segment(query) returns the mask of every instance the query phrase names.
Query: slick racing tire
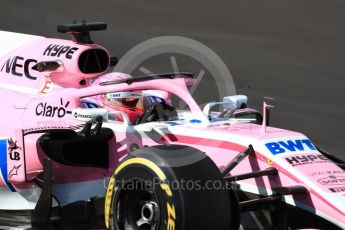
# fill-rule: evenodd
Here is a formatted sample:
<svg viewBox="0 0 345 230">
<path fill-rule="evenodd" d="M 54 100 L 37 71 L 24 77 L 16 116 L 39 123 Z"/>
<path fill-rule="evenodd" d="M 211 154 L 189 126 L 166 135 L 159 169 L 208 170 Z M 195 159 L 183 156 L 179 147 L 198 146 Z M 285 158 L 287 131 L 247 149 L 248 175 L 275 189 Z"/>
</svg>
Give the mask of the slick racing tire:
<svg viewBox="0 0 345 230">
<path fill-rule="evenodd" d="M 219 170 L 211 159 L 197 149 L 179 145 L 162 146 L 149 147 L 132 152 L 120 162 L 109 182 L 105 202 L 105 213 L 106 225 L 108 229 L 125 230 L 175 230 L 208 229 L 227 230 L 231 229 L 231 206 L 229 193 Z"/>
</svg>

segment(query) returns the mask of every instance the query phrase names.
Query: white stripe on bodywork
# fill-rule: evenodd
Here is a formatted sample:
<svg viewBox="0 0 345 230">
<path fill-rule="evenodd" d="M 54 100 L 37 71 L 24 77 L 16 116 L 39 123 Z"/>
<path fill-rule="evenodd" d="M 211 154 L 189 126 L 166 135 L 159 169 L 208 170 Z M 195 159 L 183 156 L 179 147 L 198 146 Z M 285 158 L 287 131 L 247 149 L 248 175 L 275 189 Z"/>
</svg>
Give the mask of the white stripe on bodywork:
<svg viewBox="0 0 345 230">
<path fill-rule="evenodd" d="M 26 44 L 35 40 L 44 38 L 45 37 L 31 35 L 18 33 L 4 31 L 0 31 L 1 42 L 0 45 L 0 57 L 1 57 L 18 48 Z"/>
<path fill-rule="evenodd" d="M 12 90 L 20 93 L 35 95 L 38 95 L 38 89 L 27 87 L 22 86 L 18 85 L 9 84 L 5 83 L 0 83 L 0 88 Z"/>
</svg>

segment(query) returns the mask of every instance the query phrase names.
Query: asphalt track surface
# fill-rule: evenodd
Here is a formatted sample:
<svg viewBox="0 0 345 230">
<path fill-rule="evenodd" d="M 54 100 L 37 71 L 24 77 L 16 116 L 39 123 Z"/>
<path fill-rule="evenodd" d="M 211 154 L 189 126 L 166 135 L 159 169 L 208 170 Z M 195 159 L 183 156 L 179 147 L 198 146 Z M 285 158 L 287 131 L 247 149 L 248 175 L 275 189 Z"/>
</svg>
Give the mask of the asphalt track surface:
<svg viewBox="0 0 345 230">
<path fill-rule="evenodd" d="M 249 96 L 251 106 L 260 109 L 263 96 L 275 97 L 275 108 L 272 114 L 272 125 L 305 133 L 313 140 L 315 144 L 345 160 L 345 21 L 345 2 L 341 0 L 214 0 L 203 1 L 193 0 L 170 1 L 154 0 L 109 0 L 105 1 L 87 0 L 61 0 L 57 1 L 35 0 L 26 1 L 14 0 L 0 0 L 0 30 L 5 30 L 51 37 L 67 38 L 56 32 L 56 24 L 72 23 L 72 19 L 92 21 L 104 21 L 108 23 L 108 31 L 93 33 L 93 39 L 107 48 L 119 58 L 138 43 L 151 38 L 164 35 L 176 35 L 188 37 L 199 41 L 214 50 L 224 61 L 229 68 L 234 79 L 237 91 Z"/>
<path fill-rule="evenodd" d="M 237 92 L 247 94 L 253 107 L 260 108 L 263 97 L 268 96 L 275 98 L 274 105 L 276 106 L 272 114 L 272 125 L 305 133 L 319 146 L 345 160 L 345 25 L 345 2 L 341 0 L 293 0 L 289 1 L 275 0 L 225 0 L 199 1 L 195 0 L 171 1 L 146 0 L 142 1 L 118 0 L 97 1 L 85 0 L 81 1 L 71 0 L 48 1 L 42 0 L 21 1 L 17 0 L 2 0 L 0 11 L 0 29 L 45 36 L 66 38 L 66 35 L 56 33 L 56 24 L 72 23 L 72 19 L 92 21 L 104 21 L 108 23 L 108 31 L 94 34 L 94 40 L 103 45 L 119 57 L 138 43 L 151 38 L 164 35 L 179 35 L 198 40 L 212 49 L 221 57 L 229 68 L 236 84 Z"/>
<path fill-rule="evenodd" d="M 319 146 L 345 160 L 345 25 L 345 2 L 341 0 L 293 0 L 289 1 L 275 0 L 225 0 L 199 1 L 195 0 L 167 1 L 150 0 L 140 1 L 119 0 L 95 1 L 60 0 L 56 1 L 34 0 L 27 1 L 13 0 L 2 0 L 0 10 L 0 29 L 43 36 L 67 38 L 56 32 L 56 24 L 72 23 L 72 19 L 92 21 L 104 21 L 108 23 L 108 31 L 93 34 L 94 39 L 119 57 L 138 43 L 151 38 L 164 35 L 176 35 L 188 37 L 199 41 L 211 48 L 223 59 L 229 68 L 236 84 L 237 92 L 247 94 L 253 107 L 261 108 L 262 98 L 266 96 L 274 97 L 275 108 L 272 114 L 272 125 L 305 133 Z"/>
<path fill-rule="evenodd" d="M 305 133 L 319 146 L 345 160 L 345 25 L 345 2 L 341 0 L 293 0 L 289 1 L 275 0 L 223 0 L 201 1 L 193 0 L 169 1 L 147 0 L 141 1 L 117 0 L 97 1 L 85 0 L 81 1 L 71 0 L 48 1 L 42 0 L 21 1 L 17 0 L 2 0 L 0 11 L 0 29 L 45 36 L 66 38 L 66 35 L 56 33 L 56 25 L 70 23 L 74 19 L 92 21 L 104 21 L 108 23 L 108 31 L 94 33 L 94 40 L 103 45 L 119 57 L 138 43 L 151 38 L 164 35 L 176 35 L 188 37 L 199 41 L 211 48 L 221 57 L 229 68 L 236 84 L 237 92 L 247 94 L 253 107 L 260 108 L 263 97 L 268 96 L 275 98 L 274 105 L 276 106 L 272 114 L 272 125 Z"/>
</svg>

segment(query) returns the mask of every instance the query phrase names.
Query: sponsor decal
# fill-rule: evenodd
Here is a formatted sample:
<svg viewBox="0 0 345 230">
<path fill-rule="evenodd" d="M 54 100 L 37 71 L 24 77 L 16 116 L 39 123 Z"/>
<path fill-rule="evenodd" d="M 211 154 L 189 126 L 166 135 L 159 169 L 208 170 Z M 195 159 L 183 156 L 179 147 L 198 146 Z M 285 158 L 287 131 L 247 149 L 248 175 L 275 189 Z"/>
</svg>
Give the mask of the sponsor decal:
<svg viewBox="0 0 345 230">
<path fill-rule="evenodd" d="M 141 93 L 129 92 L 117 92 L 113 93 L 108 93 L 107 96 L 108 99 L 112 99 L 127 98 L 142 98 L 142 94 Z"/>
<path fill-rule="evenodd" d="M 286 157 L 285 159 L 290 165 L 295 166 L 302 165 L 313 164 L 329 162 L 331 161 L 326 157 L 327 156 L 314 154 L 315 155 L 307 155 L 290 157 Z"/>
<path fill-rule="evenodd" d="M 92 119 L 93 117 L 93 115 L 89 114 L 80 114 L 79 112 L 79 115 L 76 111 L 74 114 L 74 118 L 83 118 Z"/>
<path fill-rule="evenodd" d="M 323 185 L 340 185 L 345 184 L 345 176 L 340 176 L 330 175 L 330 176 L 323 178 L 319 179 L 318 182 Z"/>
<path fill-rule="evenodd" d="M 42 102 L 37 105 L 35 111 L 37 116 L 50 117 L 55 117 L 62 118 L 67 114 L 72 114 L 72 111 L 67 110 L 68 107 L 70 103 L 68 100 L 66 103 L 63 103 L 63 99 L 61 97 L 60 101 L 60 105 L 58 106 L 50 105 L 46 102 L 44 103 Z"/>
<path fill-rule="evenodd" d="M 174 230 L 175 228 L 175 226 L 176 214 L 174 205 L 169 203 L 168 201 L 167 203 L 167 208 L 168 218 L 167 229 L 170 230 Z"/>
<path fill-rule="evenodd" d="M 334 193 L 336 193 L 345 192 L 345 187 L 336 187 L 334 188 L 329 188 L 330 191 Z"/>
<path fill-rule="evenodd" d="M 309 176 L 315 177 L 316 176 L 328 175 L 341 174 L 345 174 L 345 170 L 338 169 L 340 170 L 333 170 L 323 171 L 313 172 L 306 174 Z"/>
<path fill-rule="evenodd" d="M 309 181 L 327 193 L 334 192 L 331 188 L 341 187 L 345 187 L 345 170 L 340 168 L 329 159 L 325 156 L 319 153 L 309 154 L 297 154 L 289 156 L 283 156 L 287 163 L 294 167 L 294 169 L 303 175 L 307 176 Z"/>
<path fill-rule="evenodd" d="M 295 140 L 279 141 L 267 143 L 265 144 L 269 151 L 274 155 L 278 154 L 291 152 L 304 151 L 313 150 L 313 151 L 317 150 L 316 148 L 309 139 L 299 139 Z"/>
<path fill-rule="evenodd" d="M 20 153 L 16 151 L 17 149 L 21 150 L 22 148 L 17 145 L 17 141 L 13 141 L 13 139 L 11 138 L 9 139 L 8 140 L 8 153 L 11 160 L 14 160 L 19 161 L 20 159 Z"/>
<path fill-rule="evenodd" d="M 40 95 L 44 95 L 49 93 L 52 92 L 55 86 L 52 80 L 50 79 L 45 79 L 44 84 L 40 87 L 38 92 L 39 92 Z"/>
<path fill-rule="evenodd" d="M 36 80 L 38 78 L 32 75 L 31 75 L 30 71 L 35 71 L 31 69 L 32 66 L 37 63 L 37 60 L 33 59 L 26 59 L 23 57 L 19 56 L 15 56 L 8 59 L 7 59 L 1 68 L 1 72 L 5 72 L 11 74 L 15 76 L 21 77 L 25 76 L 28 79 L 32 80 Z"/>
<path fill-rule="evenodd" d="M 18 175 L 18 169 L 22 166 L 20 165 L 16 166 L 15 166 L 9 171 L 8 178 L 11 178 L 13 176 Z"/>
<path fill-rule="evenodd" d="M 75 47 L 59 45 L 55 44 L 51 44 L 44 50 L 43 55 L 47 56 L 60 57 L 64 57 L 67 59 L 72 59 L 73 55 L 79 48 Z"/>
</svg>

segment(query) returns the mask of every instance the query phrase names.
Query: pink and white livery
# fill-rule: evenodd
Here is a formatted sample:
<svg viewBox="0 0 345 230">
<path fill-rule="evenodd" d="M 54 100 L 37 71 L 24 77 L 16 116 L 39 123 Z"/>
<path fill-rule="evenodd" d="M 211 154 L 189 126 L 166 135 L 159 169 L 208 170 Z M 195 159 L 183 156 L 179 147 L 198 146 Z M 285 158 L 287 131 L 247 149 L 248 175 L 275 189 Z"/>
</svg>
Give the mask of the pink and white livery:
<svg viewBox="0 0 345 230">
<path fill-rule="evenodd" d="M 268 123 L 269 105 L 264 103 L 263 115 L 247 107 L 247 97 L 243 95 L 227 96 L 220 102 L 211 102 L 201 109 L 188 91 L 189 87 L 195 82 L 191 73 L 179 73 L 132 77 L 123 73 L 106 73 L 113 60 L 104 48 L 92 42 L 89 31 L 106 29 L 105 23 L 83 23 L 59 26 L 57 31 L 72 34 L 73 40 L 54 39 L 8 32 L 0 32 L 0 89 L 2 111 L 0 115 L 0 221 L 6 220 L 9 225 L 31 224 L 36 229 L 74 227 L 87 227 L 114 229 L 165 229 L 169 230 L 212 229 L 239 229 L 245 213 L 263 212 L 271 229 L 305 228 L 336 229 L 345 229 L 345 172 L 341 167 L 341 161 L 319 150 L 310 139 L 301 133 L 270 127 Z M 176 98 L 184 101 L 189 109 L 178 110 L 173 105 Z M 106 103 L 116 103 L 113 107 Z"/>
</svg>

